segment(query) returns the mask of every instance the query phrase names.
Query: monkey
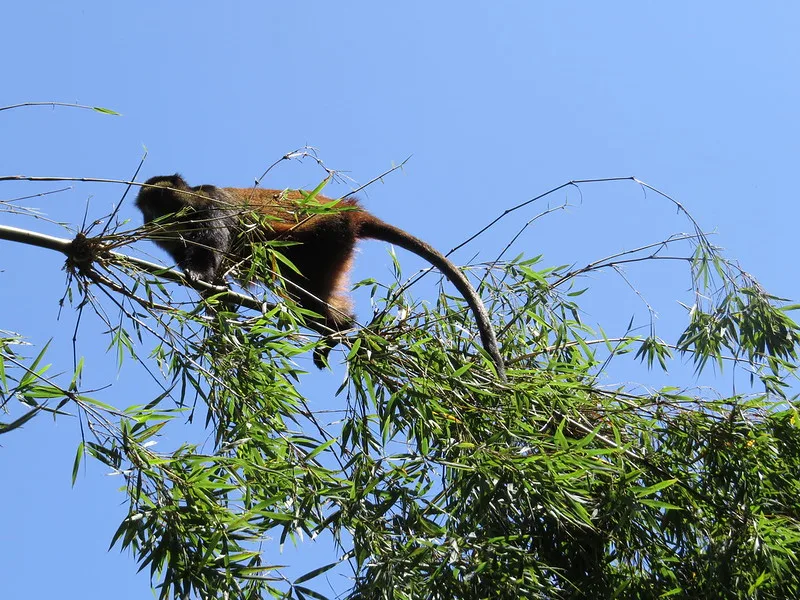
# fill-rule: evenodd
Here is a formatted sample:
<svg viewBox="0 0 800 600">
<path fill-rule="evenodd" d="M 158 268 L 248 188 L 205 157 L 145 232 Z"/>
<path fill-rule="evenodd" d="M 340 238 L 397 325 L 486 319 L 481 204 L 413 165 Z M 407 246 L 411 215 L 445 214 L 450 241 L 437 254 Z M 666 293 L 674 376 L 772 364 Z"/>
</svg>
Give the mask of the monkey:
<svg viewBox="0 0 800 600">
<path fill-rule="evenodd" d="M 447 258 L 427 243 L 367 212 L 356 199 L 333 200 L 322 195 L 310 196 L 304 192 L 254 188 L 221 188 L 210 185 L 189 186 L 182 176 L 177 174 L 152 177 L 141 187 L 135 202 L 147 225 L 154 222 L 158 232 L 152 240 L 168 253 L 189 279 L 220 285 L 230 269 L 247 267 L 252 256 L 254 242 L 285 241 L 278 250 L 298 271 L 286 268 L 283 274 L 300 306 L 319 315 L 320 319 L 307 321 L 307 326 L 323 334 L 337 334 L 354 326 L 355 317 L 347 285 L 357 240 L 368 238 L 388 242 L 420 256 L 441 271 L 463 296 L 474 314 L 483 346 L 492 359 L 499 378 L 506 381 L 504 364 L 488 314 L 482 300 L 463 273 Z M 314 352 L 314 364 L 322 369 L 333 342 Z M 323 210 L 330 206 L 336 206 L 332 213 Z"/>
</svg>

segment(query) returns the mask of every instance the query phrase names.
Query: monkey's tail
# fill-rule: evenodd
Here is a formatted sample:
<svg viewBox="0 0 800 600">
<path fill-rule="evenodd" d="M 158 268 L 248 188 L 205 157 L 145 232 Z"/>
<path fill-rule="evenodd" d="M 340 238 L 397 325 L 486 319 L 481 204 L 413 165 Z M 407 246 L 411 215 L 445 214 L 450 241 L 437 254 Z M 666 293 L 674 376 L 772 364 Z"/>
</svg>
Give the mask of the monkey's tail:
<svg viewBox="0 0 800 600">
<path fill-rule="evenodd" d="M 499 378 L 503 381 L 507 381 L 505 371 L 504 361 L 499 351 L 497 340 L 487 311 L 480 297 L 467 278 L 453 263 L 437 250 L 425 242 L 415 237 L 403 230 L 387 223 L 368 213 L 361 213 L 362 217 L 359 225 L 359 237 L 366 237 L 391 243 L 415 254 L 426 260 L 441 271 L 453 284 L 465 299 L 475 315 L 483 346 L 493 360 Z"/>
</svg>

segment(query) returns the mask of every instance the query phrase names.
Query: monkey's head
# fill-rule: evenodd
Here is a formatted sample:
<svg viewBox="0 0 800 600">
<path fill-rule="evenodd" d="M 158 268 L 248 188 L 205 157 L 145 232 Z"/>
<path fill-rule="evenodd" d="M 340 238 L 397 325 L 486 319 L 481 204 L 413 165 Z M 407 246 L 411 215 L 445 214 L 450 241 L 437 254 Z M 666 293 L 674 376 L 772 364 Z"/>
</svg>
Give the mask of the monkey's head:
<svg viewBox="0 0 800 600">
<path fill-rule="evenodd" d="M 231 197 L 222 190 L 213 186 L 202 186 L 192 187 L 178 174 L 149 178 L 141 188 L 135 202 L 143 214 L 145 225 L 144 234 L 171 255 L 177 265 L 192 279 L 214 282 L 221 278 L 223 260 L 228 255 L 238 220 L 235 213 L 226 206 L 231 204 Z"/>
<path fill-rule="evenodd" d="M 140 188 L 136 201 L 136 206 L 141 210 L 146 224 L 169 214 L 177 213 L 188 206 L 194 206 L 197 202 L 198 198 L 191 193 L 191 188 L 181 175 L 177 174 L 152 177 L 146 181 L 144 186 Z"/>
</svg>

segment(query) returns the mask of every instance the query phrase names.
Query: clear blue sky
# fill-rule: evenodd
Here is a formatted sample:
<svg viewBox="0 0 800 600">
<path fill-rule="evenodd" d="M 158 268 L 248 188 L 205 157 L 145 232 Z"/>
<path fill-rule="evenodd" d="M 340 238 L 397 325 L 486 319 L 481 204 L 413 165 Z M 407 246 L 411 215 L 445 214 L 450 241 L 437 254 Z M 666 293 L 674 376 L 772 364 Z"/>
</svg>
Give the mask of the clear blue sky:
<svg viewBox="0 0 800 600">
<path fill-rule="evenodd" d="M 0 26 L 0 44 L 5 82 L 0 88 L 0 105 L 51 100 L 109 107 L 123 114 L 116 118 L 65 108 L 29 108 L 0 113 L 0 175 L 130 178 L 146 146 L 149 152 L 141 177 L 180 171 L 191 183 L 247 186 L 281 155 L 306 143 L 317 148 L 326 164 L 363 183 L 413 154 L 407 167 L 361 195 L 370 210 L 446 251 L 507 208 L 571 179 L 633 175 L 675 196 L 772 293 L 800 299 L 795 263 L 798 209 L 793 175 L 800 156 L 800 35 L 800 6 L 794 3 L 694 2 L 424 2 L 148 2 L 8 2 Z M 129 556 L 105 549 L 125 510 L 120 481 L 91 463 L 70 488 L 71 465 L 81 432 L 75 420 L 41 418 L 0 440 L 0 576 L 3 598 L 128 599 L 149 597 L 149 582 Z M 690 228 L 665 202 L 629 183 L 585 186 L 582 197 L 569 191 L 573 209 L 541 220 L 517 243 L 510 254 L 544 255 L 543 265 L 582 263 Z M 67 310 L 56 320 L 64 279 L 61 256 L 0 241 L 0 328 L 24 333 L 37 346 L 54 337 L 50 359 L 56 371 L 70 371 L 74 312 Z M 130 362 L 118 373 L 97 319 L 87 314 L 80 330 L 78 352 L 87 357 L 88 384 L 107 388 L 94 396 L 121 407 L 147 400 Z M 76 184 L 67 192 L 26 201 L 59 221 L 80 225 L 88 198 L 90 218 L 103 216 L 122 193 L 118 185 Z M 672 339 L 684 322 L 676 298 L 686 301 L 687 277 L 633 270 L 629 273 L 660 311 L 659 334 Z M 618 334 L 634 313 L 645 324 L 643 305 L 616 282 L 591 281 L 609 293 L 588 296 L 586 322 L 603 322 L 609 335 Z M 492 259 L 523 221 L 568 197 L 565 191 L 512 217 L 456 255 L 455 260 Z M 264 184 L 277 188 L 315 186 L 323 172 L 307 163 L 279 167 Z M 390 260 L 382 244 L 363 244 L 354 278 L 390 278 Z M 342 376 L 339 371 L 314 375 L 308 393 L 322 405 Z M 0 198 L 6 199 L 58 189 L 59 184 L 3 183 Z M 0 223 L 66 236 L 62 229 L 45 222 L 0 213 Z M 302 556 L 310 565 L 325 562 L 309 545 Z M 140 223 L 129 197 L 121 214 Z M 421 263 L 401 253 L 407 275 Z M 661 386 L 671 380 L 656 372 L 649 381 Z M 164 260 L 164 255 L 144 244 L 141 250 Z M 359 309 L 368 311 L 368 299 L 357 296 Z M 296 560 L 290 552 L 275 562 Z"/>
</svg>

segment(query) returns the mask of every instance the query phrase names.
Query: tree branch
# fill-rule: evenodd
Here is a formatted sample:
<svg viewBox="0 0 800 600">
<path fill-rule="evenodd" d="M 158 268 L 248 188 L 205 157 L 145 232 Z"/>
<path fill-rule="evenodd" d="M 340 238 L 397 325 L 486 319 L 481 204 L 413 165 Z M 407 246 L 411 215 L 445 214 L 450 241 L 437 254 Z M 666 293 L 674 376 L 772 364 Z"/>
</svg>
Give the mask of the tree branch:
<svg viewBox="0 0 800 600">
<path fill-rule="evenodd" d="M 215 286 L 202 281 L 191 280 L 178 270 L 172 269 L 138 258 L 112 251 L 102 252 L 103 257 L 111 258 L 115 263 L 133 266 L 141 271 L 184 285 L 194 288 L 200 292 L 216 294 L 225 294 L 225 298 L 245 307 L 262 312 L 265 305 L 254 297 L 234 292 L 224 286 Z M 0 225 L 0 239 L 21 243 L 60 252 L 69 257 L 73 257 L 73 240 L 66 239 L 5 225 Z"/>
</svg>

